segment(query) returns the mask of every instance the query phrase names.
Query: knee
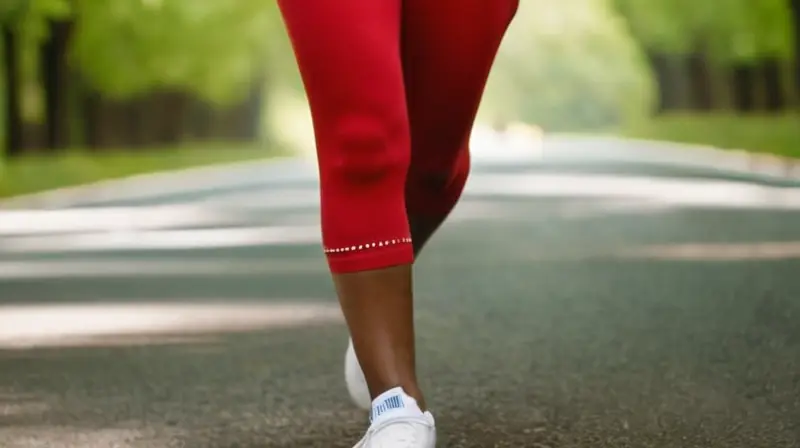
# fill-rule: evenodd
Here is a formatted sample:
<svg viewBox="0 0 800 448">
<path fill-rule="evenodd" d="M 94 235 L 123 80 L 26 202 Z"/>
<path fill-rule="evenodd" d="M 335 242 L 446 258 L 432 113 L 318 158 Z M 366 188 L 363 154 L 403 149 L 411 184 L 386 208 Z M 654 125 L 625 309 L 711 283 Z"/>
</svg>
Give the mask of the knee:
<svg viewBox="0 0 800 448">
<path fill-rule="evenodd" d="M 410 150 L 407 126 L 404 119 L 388 119 L 362 114 L 337 120 L 330 132 L 331 139 L 320 152 L 320 166 L 327 176 L 335 178 L 339 181 L 354 184 L 366 184 L 379 183 L 392 178 L 405 179 L 410 160 Z"/>
<path fill-rule="evenodd" d="M 469 175 L 470 169 L 470 158 L 467 150 L 463 150 L 456 153 L 456 156 L 450 160 L 436 164 L 436 166 L 428 167 L 421 166 L 417 169 L 412 168 L 415 172 L 410 175 L 417 187 L 432 194 L 437 194 L 450 189 L 455 184 L 461 184 L 465 183 Z"/>
</svg>

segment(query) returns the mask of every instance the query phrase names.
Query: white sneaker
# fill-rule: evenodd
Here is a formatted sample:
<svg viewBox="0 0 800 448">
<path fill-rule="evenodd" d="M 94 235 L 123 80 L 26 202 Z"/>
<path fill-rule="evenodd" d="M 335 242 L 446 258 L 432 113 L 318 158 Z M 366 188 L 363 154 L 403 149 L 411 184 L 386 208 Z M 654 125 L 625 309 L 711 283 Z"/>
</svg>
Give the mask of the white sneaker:
<svg viewBox="0 0 800 448">
<path fill-rule="evenodd" d="M 347 389 L 352 400 L 355 405 L 364 410 L 370 410 L 372 405 L 372 401 L 363 371 L 357 358 L 352 341 L 350 338 L 348 347 L 345 356 L 345 377 Z"/>
<path fill-rule="evenodd" d="M 354 448 L 435 448 L 436 439 L 435 422 L 433 416 L 428 412 L 422 412 L 414 398 L 407 395 L 402 388 L 397 387 L 383 393 L 372 402 L 370 417 L 371 424 L 366 434 Z"/>
<path fill-rule="evenodd" d="M 410 417 L 397 417 L 373 423 L 362 440 L 357 443 L 353 448 L 435 448 L 436 442 L 436 434 L 434 418 L 430 412 L 425 412 L 422 416 Z"/>
</svg>

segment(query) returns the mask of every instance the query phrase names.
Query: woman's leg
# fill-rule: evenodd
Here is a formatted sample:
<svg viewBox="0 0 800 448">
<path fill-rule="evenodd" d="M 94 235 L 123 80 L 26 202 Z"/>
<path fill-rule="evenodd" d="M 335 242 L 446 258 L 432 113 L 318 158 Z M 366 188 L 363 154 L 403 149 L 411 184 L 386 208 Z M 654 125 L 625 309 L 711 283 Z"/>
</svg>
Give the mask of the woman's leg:
<svg viewBox="0 0 800 448">
<path fill-rule="evenodd" d="M 373 399 L 393 388 L 401 387 L 424 408 L 423 397 L 417 385 L 415 369 L 411 266 L 414 258 L 405 206 L 405 181 L 410 158 L 410 143 L 400 49 L 401 0 L 281 0 L 279 4 L 295 51 L 311 108 L 316 137 L 321 185 L 321 212 L 324 246 L 339 299 Z"/>
<path fill-rule="evenodd" d="M 470 163 L 468 144 L 474 120 L 499 46 L 518 5 L 518 0 L 403 0 L 402 59 L 410 123 L 412 158 L 406 185 L 406 204 L 415 253 L 419 253 L 432 235 L 444 221 L 459 199 L 469 173 Z M 346 354 L 345 369 L 351 399 L 360 407 L 369 407 L 369 396 L 364 378 L 351 347 Z"/>
<path fill-rule="evenodd" d="M 402 32 L 403 64 L 409 114 L 412 146 L 412 158 L 406 185 L 407 207 L 415 250 L 417 254 L 446 218 L 459 199 L 468 176 L 470 165 L 468 145 L 472 128 L 491 68 L 504 35 L 517 9 L 519 0 L 404 0 Z"/>
</svg>

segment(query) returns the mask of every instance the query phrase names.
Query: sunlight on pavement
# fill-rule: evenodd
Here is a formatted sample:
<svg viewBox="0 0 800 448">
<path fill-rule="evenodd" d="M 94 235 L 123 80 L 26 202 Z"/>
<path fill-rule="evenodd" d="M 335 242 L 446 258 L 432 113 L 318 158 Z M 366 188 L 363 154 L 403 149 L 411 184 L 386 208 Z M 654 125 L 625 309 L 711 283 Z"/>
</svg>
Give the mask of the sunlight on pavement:
<svg viewBox="0 0 800 448">
<path fill-rule="evenodd" d="M 785 189 L 769 186 L 718 180 L 696 180 L 633 176 L 592 175 L 588 174 L 569 175 L 526 174 L 528 175 L 488 175 L 477 177 L 467 184 L 466 190 L 467 194 L 492 195 L 508 195 L 528 197 L 596 197 L 605 198 L 620 197 L 648 199 L 675 206 L 687 206 L 764 209 L 800 209 L 800 189 Z"/>
<path fill-rule="evenodd" d="M 497 132 L 489 126 L 478 124 L 474 129 L 470 138 L 470 154 L 473 161 L 478 162 L 497 162 L 518 163 L 524 161 L 538 161 L 542 156 L 543 150 L 542 129 L 521 123 L 510 123 L 505 131 Z"/>
<path fill-rule="evenodd" d="M 0 260 L 0 279 L 88 278 L 86 279 L 141 277 L 166 277 L 249 276 L 308 274 L 328 274 L 327 266 L 320 255 L 312 258 L 292 259 L 263 259 L 258 261 L 217 258 L 213 260 L 199 260 L 195 258 L 170 259 L 165 257 L 157 258 L 119 260 L 115 259 L 99 259 L 87 260 L 81 259 L 4 262 Z"/>
<path fill-rule="evenodd" d="M 62 252 L 93 250 L 97 251 L 122 250 L 186 249 L 247 247 L 255 245 L 273 245 L 307 243 L 320 243 L 320 231 L 318 226 L 294 227 L 277 227 L 266 227 L 163 230 L 136 230 L 98 233 L 28 236 L 4 240 L 0 239 L 0 251 L 29 253 L 34 252 L 49 252 L 55 250 Z"/>
<path fill-rule="evenodd" d="M 777 260 L 800 259 L 800 241 L 786 241 L 781 242 L 729 243 L 690 243 L 647 246 L 623 251 L 618 255 L 623 258 L 684 261 L 735 261 L 758 260 Z"/>
<path fill-rule="evenodd" d="M 341 312 L 336 304 L 242 303 L 230 303 L 224 299 L 218 303 L 181 303 L 142 302 L 131 304 L 90 304 L 11 306 L 0 307 L 0 349 L 19 349 L 36 347 L 85 346 L 101 346 L 131 343 L 142 344 L 146 339 L 158 343 L 159 338 L 167 337 L 167 343 L 193 342 L 197 336 L 203 337 L 213 334 L 254 331 L 342 321 Z"/>
<path fill-rule="evenodd" d="M 0 235 L 22 235 L 55 232 L 82 232 L 100 230 L 148 229 L 178 227 L 187 225 L 220 224 L 231 221 L 236 216 L 200 207 L 183 205 L 181 206 L 165 206 L 118 208 L 104 208 L 49 210 L 18 210 L 0 211 Z"/>
</svg>

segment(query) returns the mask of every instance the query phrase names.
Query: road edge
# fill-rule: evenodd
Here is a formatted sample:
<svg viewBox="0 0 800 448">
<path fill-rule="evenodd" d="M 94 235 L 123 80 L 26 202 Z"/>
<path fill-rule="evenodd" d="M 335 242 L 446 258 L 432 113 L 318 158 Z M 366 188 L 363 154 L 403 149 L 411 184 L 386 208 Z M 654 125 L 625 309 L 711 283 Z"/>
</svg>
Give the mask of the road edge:
<svg viewBox="0 0 800 448">
<path fill-rule="evenodd" d="M 736 148 L 722 148 L 709 145 L 696 144 L 609 135 L 602 135 L 557 133 L 548 135 L 547 138 L 566 138 L 576 140 L 597 140 L 616 141 L 626 144 L 640 144 L 663 150 L 664 152 L 681 153 L 681 162 L 671 161 L 673 163 L 679 165 L 714 169 L 723 172 L 749 175 L 771 181 L 778 180 L 788 184 L 796 184 L 800 188 L 800 159 L 779 156 L 774 154 L 750 151 Z"/>
<path fill-rule="evenodd" d="M 69 187 L 65 187 L 0 199 L 0 210 L 27 207 L 61 207 L 73 205 L 88 197 L 108 196 L 119 190 L 130 190 L 140 188 L 145 184 L 168 189 L 172 186 L 196 182 L 204 178 L 242 169 L 250 169 L 260 166 L 271 166 L 304 159 L 296 155 L 284 155 L 255 160 L 222 163 L 146 173 L 118 178 L 107 179 Z"/>
<path fill-rule="evenodd" d="M 0 210 L 5 209 L 32 207 L 66 207 L 78 203 L 87 198 L 106 197 L 121 190 L 145 189 L 144 185 L 148 185 L 149 189 L 168 190 L 187 183 L 194 183 L 206 177 L 262 166 L 273 166 L 294 161 L 306 160 L 307 158 L 294 154 L 261 159 L 217 164 L 161 171 L 105 180 L 74 186 L 0 199 Z M 671 152 L 680 151 L 683 155 L 679 165 L 712 168 L 716 170 L 750 175 L 768 180 L 779 180 L 785 183 L 796 184 L 800 188 L 800 159 L 796 159 L 738 149 L 727 149 L 706 145 L 605 135 L 556 133 L 543 136 L 545 142 L 549 139 L 596 140 L 615 141 L 626 144 L 641 144 Z"/>
</svg>

